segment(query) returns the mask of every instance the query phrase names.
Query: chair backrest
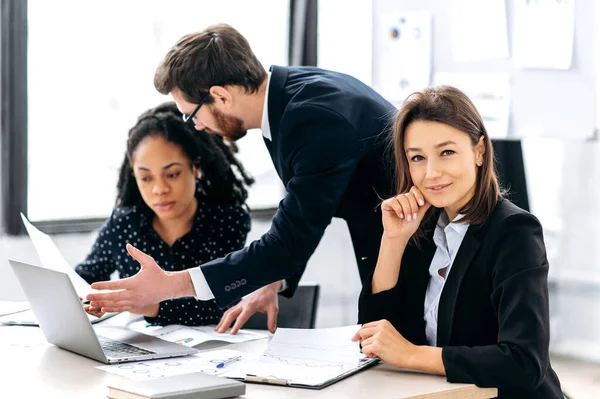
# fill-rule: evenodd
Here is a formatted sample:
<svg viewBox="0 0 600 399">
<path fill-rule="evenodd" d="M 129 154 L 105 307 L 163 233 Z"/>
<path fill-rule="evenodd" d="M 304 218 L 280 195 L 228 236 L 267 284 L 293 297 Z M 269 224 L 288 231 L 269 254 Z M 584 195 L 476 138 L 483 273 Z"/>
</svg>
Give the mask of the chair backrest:
<svg viewBox="0 0 600 399">
<path fill-rule="evenodd" d="M 503 187 L 509 189 L 508 197 L 514 204 L 527 211 L 530 211 L 529 197 L 527 188 L 526 173 L 524 163 L 522 146 L 520 140 L 504 139 L 492 139 L 495 154 L 498 179 Z"/>
<path fill-rule="evenodd" d="M 297 288 L 293 297 L 289 298 L 279 296 L 279 312 L 277 320 L 277 326 L 285 328 L 315 328 L 316 316 L 320 288 L 318 284 L 300 284 Z M 256 313 L 244 324 L 243 328 L 250 329 L 267 329 L 267 316 L 261 313 Z"/>
</svg>

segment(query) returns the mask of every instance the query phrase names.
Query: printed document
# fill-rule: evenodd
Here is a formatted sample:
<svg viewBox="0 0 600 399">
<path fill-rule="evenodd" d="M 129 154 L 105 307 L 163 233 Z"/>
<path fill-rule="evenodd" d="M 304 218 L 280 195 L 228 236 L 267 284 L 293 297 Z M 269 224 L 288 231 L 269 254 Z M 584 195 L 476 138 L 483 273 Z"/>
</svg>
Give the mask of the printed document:
<svg viewBox="0 0 600 399">
<path fill-rule="evenodd" d="M 249 331 L 243 329 L 234 335 L 227 333 L 219 333 L 214 330 L 214 326 L 186 326 L 180 325 L 154 326 L 148 325 L 144 319 L 137 319 L 128 323 L 127 327 L 135 331 L 154 336 L 164 340 L 180 344 L 191 347 L 210 341 L 221 341 L 231 343 L 240 343 L 260 339 L 267 338 L 268 334 Z"/>
</svg>

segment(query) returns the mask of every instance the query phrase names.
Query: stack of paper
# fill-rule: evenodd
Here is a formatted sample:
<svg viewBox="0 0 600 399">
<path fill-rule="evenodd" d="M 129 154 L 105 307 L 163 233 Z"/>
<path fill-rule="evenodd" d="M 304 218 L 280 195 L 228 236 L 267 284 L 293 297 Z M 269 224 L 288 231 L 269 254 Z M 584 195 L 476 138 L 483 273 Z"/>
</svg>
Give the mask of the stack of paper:
<svg viewBox="0 0 600 399">
<path fill-rule="evenodd" d="M 325 329 L 290 329 L 278 328 L 267 350 L 259 357 L 255 355 L 226 349 L 206 352 L 183 358 L 148 361 L 118 365 L 102 366 L 97 368 L 129 378 L 141 380 L 160 378 L 186 373 L 197 372 L 248 381 L 314 388 L 321 388 L 362 369 L 377 361 L 376 359 L 367 359 L 360 352 L 358 342 L 352 342 L 351 338 L 361 326 L 355 325 L 345 327 Z M 191 330 L 213 327 L 203 327 L 191 328 L 180 326 L 169 326 L 152 331 L 152 335 L 172 338 L 175 331 L 170 328 L 181 327 L 177 330 L 189 334 Z M 235 343 L 235 336 L 213 332 L 205 333 Z M 156 333 L 162 331 L 169 331 L 162 335 Z M 220 363 L 226 363 L 221 367 L 216 367 Z"/>
</svg>

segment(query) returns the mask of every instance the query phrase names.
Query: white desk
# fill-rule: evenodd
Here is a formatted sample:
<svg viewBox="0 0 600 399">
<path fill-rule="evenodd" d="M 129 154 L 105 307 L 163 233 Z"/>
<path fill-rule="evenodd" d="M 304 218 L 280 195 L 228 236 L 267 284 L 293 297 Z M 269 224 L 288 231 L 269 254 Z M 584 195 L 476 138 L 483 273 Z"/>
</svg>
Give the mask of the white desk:
<svg viewBox="0 0 600 399">
<path fill-rule="evenodd" d="M 0 373 L 0 397 L 59 399 L 105 398 L 107 391 L 106 384 L 111 380 L 123 378 L 94 368 L 103 364 L 45 343 L 41 330 L 35 327 L 0 326 L 0 358 L 2 362 Z M 444 377 L 397 370 L 387 365 L 381 364 L 361 372 L 321 390 L 312 390 L 256 384 L 247 384 L 245 398 L 365 398 L 426 398 L 475 399 L 494 398 L 497 394 L 496 389 L 484 389 L 468 384 L 449 384 Z M 239 344 L 227 345 L 227 348 L 248 352 L 262 353 L 268 343 L 266 339 Z"/>
</svg>

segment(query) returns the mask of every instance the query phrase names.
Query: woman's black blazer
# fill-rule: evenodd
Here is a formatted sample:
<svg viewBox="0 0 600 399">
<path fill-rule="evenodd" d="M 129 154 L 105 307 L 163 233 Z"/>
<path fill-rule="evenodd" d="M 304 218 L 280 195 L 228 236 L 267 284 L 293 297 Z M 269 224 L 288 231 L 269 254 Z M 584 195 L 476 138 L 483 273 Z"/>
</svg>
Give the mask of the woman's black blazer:
<svg viewBox="0 0 600 399">
<path fill-rule="evenodd" d="M 440 298 L 438 318 L 437 346 L 443 348 L 442 356 L 448 382 L 473 383 L 481 387 L 495 387 L 499 389 L 499 398 L 563 398 L 558 377 L 551 367 L 549 359 L 549 307 L 547 281 L 548 264 L 541 226 L 537 218 L 506 200 L 501 200 L 483 225 L 470 225 L 450 270 Z M 427 238 L 421 241 L 420 249 L 411 243 L 406 249 L 402 259 L 398 283 L 394 288 L 375 294 L 371 294 L 371 278 L 365 282 L 359 301 L 359 324 L 387 318 L 406 339 L 417 345 L 427 345 L 425 333 L 424 303 L 429 277 L 429 267 L 436 250 L 431 231 Z"/>
</svg>

